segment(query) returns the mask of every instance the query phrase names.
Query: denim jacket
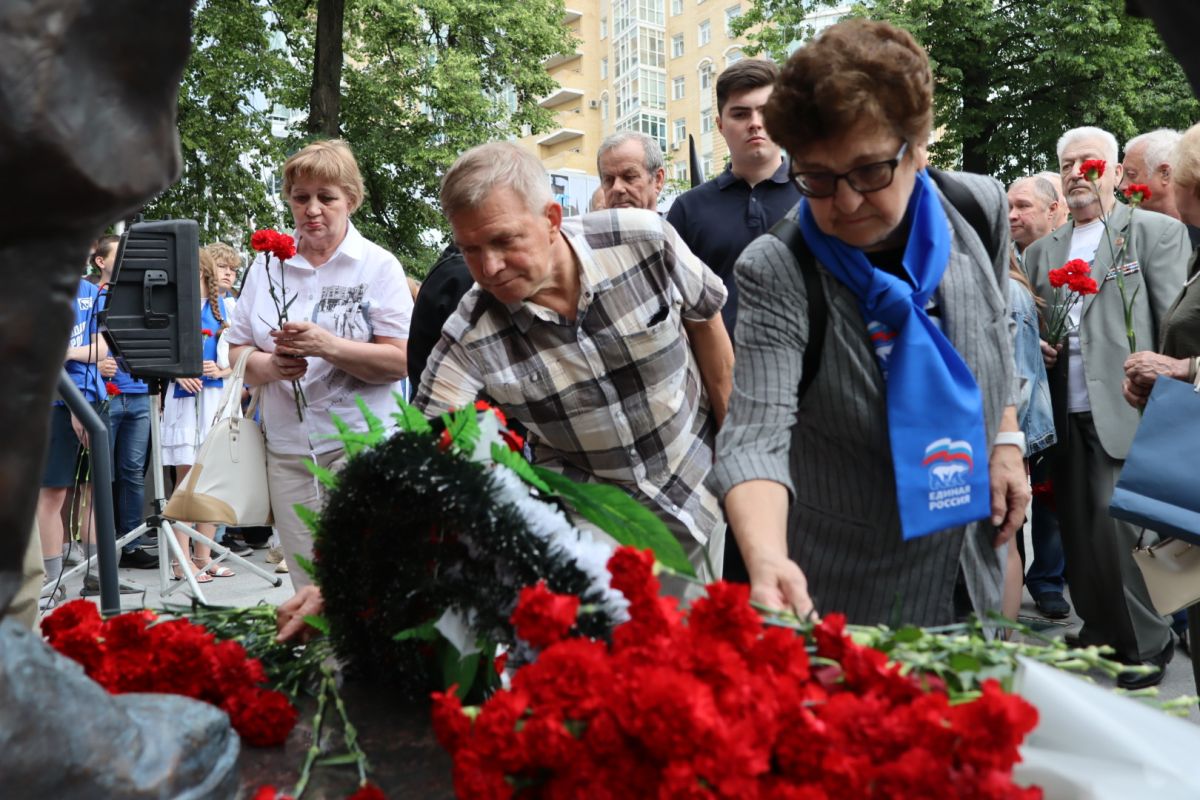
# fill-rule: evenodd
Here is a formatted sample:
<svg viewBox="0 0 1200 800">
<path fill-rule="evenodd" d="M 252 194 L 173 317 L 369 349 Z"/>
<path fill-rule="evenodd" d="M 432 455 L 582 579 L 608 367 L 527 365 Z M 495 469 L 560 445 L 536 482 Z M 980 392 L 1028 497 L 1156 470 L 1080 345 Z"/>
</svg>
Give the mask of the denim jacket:
<svg viewBox="0 0 1200 800">
<path fill-rule="evenodd" d="M 1054 444 L 1056 439 L 1048 381 L 1041 350 L 1038 315 L 1033 298 L 1025 288 L 1009 278 L 1009 312 L 1017 326 L 1014 336 L 1014 355 L 1016 372 L 1020 379 L 1021 388 L 1017 411 L 1020 428 L 1026 435 L 1028 457 Z"/>
</svg>

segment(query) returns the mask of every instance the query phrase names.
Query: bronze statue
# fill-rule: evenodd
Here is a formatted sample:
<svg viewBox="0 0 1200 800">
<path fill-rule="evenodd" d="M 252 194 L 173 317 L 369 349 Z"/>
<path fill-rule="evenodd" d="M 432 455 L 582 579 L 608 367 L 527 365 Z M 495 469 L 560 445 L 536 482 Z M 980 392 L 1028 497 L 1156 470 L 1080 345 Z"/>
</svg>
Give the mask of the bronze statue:
<svg viewBox="0 0 1200 800">
<path fill-rule="evenodd" d="M 0 396 L 3 444 L 0 448 L 0 616 L 22 583 L 22 563 L 33 521 L 47 437 L 49 413 L 72 322 L 72 304 L 90 243 L 108 225 L 135 210 L 176 180 L 181 165 L 175 123 L 176 94 L 190 49 L 190 3 L 185 0 L 0 0 L 0 319 L 0 364 L 7 382 Z M 0 621 L 0 768 L 6 797 L 119 798 L 130 800 L 155 797 L 222 798 L 235 794 L 238 741 L 219 709 L 183 698 L 146 695 L 111 696 L 14 620 Z"/>
</svg>

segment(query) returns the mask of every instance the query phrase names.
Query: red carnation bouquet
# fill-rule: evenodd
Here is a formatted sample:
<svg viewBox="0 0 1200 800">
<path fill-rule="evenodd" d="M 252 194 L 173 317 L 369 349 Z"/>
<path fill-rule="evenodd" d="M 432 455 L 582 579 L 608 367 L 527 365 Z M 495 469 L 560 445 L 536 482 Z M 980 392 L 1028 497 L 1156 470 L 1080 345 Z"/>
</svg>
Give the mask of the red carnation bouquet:
<svg viewBox="0 0 1200 800">
<path fill-rule="evenodd" d="M 270 229 L 261 229 L 254 232 L 251 238 L 251 249 L 264 254 L 264 269 L 266 273 L 268 289 L 277 313 L 277 329 L 281 329 L 288 320 L 288 312 L 297 295 L 287 296 L 285 260 L 295 256 L 296 249 L 293 237 Z M 307 405 L 305 394 L 298 380 L 293 380 L 292 384 L 297 413 L 300 420 L 304 419 L 303 410 Z M 270 264 L 272 254 L 279 262 L 278 288 L 271 275 Z"/>
<path fill-rule="evenodd" d="M 1070 314 L 1072 308 L 1081 301 L 1083 296 L 1096 294 L 1099 290 L 1097 283 L 1090 275 L 1091 268 L 1088 263 L 1079 258 L 1068 261 L 1062 268 L 1049 271 L 1048 278 L 1054 294 L 1047 325 L 1046 340 L 1051 346 L 1058 346 L 1072 329 Z"/>
<path fill-rule="evenodd" d="M 267 680 L 260 661 L 248 657 L 243 646 L 235 641 L 219 641 L 205 628 L 183 619 L 160 621 L 152 611 L 142 610 L 102 619 L 95 604 L 87 600 L 76 600 L 60 607 L 42 621 L 42 632 L 53 649 L 81 664 L 88 675 L 111 693 L 142 692 L 177 694 L 204 701 L 223 709 L 229 716 L 232 725 L 244 742 L 259 747 L 283 744 L 296 721 L 297 713 L 283 693 L 261 687 Z"/>
<path fill-rule="evenodd" d="M 480 707 L 463 707 L 454 689 L 434 695 L 434 727 L 440 741 L 453 756 L 455 789 L 461 798 L 805 798 L 1040 798 L 1041 789 L 1014 786 L 1010 774 L 1022 740 L 1036 725 L 1037 710 L 990 679 L 969 702 L 953 703 L 939 679 L 906 674 L 882 652 L 855 644 L 845 633 L 844 618 L 833 614 L 813 629 L 814 657 L 805 638 L 786 628 L 766 626 L 748 602 L 748 586 L 721 582 L 707 586 L 708 597 L 695 601 L 685 619 L 673 599 L 660 597 L 652 555 L 625 547 L 609 560 L 613 584 L 630 600 L 630 621 L 614 629 L 611 643 L 567 637 L 579 608 L 576 600 L 553 595 L 540 584 L 524 591 L 512 619 L 520 638 L 542 650 L 536 661 L 516 671 L 509 690 L 499 691 Z"/>
</svg>

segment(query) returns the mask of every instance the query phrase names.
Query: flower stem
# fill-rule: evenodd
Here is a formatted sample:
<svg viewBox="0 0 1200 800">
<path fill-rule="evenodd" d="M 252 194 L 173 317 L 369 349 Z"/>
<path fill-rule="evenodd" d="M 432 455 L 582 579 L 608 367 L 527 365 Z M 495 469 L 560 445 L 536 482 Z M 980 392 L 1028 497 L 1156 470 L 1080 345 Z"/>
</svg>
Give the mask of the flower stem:
<svg viewBox="0 0 1200 800">
<path fill-rule="evenodd" d="M 350 754 L 354 756 L 359 774 L 360 786 L 367 782 L 367 773 L 370 769 L 369 763 L 365 754 L 358 745 L 356 729 L 349 719 L 344 703 L 329 665 L 323 665 L 322 670 L 329 682 L 335 705 L 343 724 L 343 739 Z"/>
<path fill-rule="evenodd" d="M 317 709 L 313 718 L 313 738 L 305 759 L 299 779 L 292 793 L 294 800 L 300 800 L 307 787 L 310 777 L 312 768 L 320 752 L 320 739 L 324 713 L 327 698 L 333 678 L 326 672 L 319 690 Z"/>
</svg>

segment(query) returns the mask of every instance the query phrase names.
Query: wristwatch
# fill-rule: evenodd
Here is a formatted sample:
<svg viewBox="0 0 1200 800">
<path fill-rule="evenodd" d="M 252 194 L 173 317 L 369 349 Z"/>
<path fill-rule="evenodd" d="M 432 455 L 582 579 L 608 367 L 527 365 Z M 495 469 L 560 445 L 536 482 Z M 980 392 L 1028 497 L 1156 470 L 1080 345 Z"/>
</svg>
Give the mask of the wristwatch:
<svg viewBox="0 0 1200 800">
<path fill-rule="evenodd" d="M 1016 446 L 1020 449 L 1023 456 L 1026 454 L 1026 438 L 1024 433 L 1019 431 L 1003 431 L 997 433 L 994 440 L 994 446 L 1005 445 L 1012 445 Z"/>
</svg>

